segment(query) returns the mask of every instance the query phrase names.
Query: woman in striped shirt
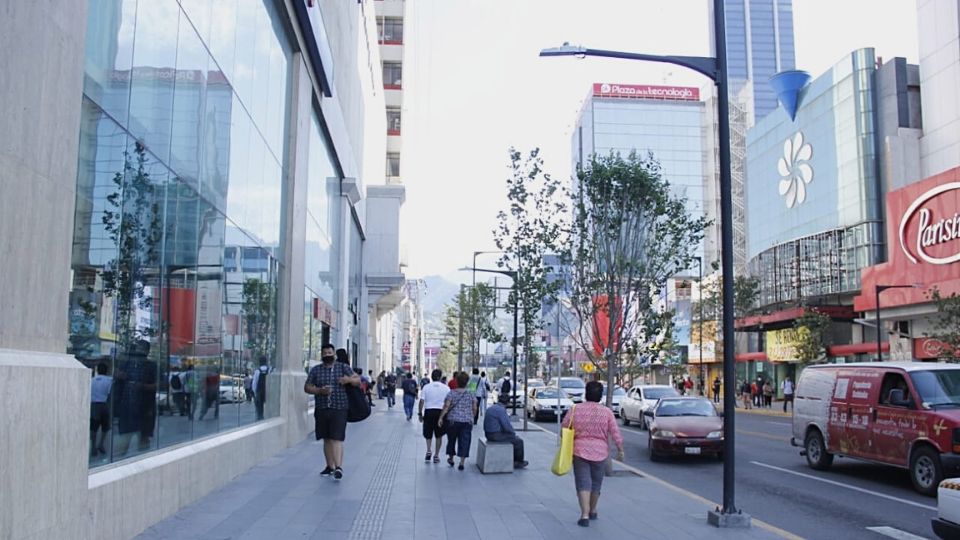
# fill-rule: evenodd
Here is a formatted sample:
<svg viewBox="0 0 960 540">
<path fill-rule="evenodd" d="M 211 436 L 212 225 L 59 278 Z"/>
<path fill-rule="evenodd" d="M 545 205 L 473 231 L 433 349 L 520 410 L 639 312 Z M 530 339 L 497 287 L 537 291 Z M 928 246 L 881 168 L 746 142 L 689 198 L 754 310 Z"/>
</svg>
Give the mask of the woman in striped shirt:
<svg viewBox="0 0 960 540">
<path fill-rule="evenodd" d="M 609 438 L 613 438 L 618 449 L 618 459 L 622 460 L 624 453 L 622 435 L 611 410 L 599 403 L 603 394 L 603 388 L 600 382 L 592 381 L 586 384 L 584 395 L 585 402 L 576 405 L 563 421 L 563 427 L 572 427 L 575 431 L 573 464 L 575 483 L 582 515 L 577 524 L 586 527 L 591 519 L 597 519 L 597 506 L 605 470 L 605 463 L 609 455 Z"/>
</svg>

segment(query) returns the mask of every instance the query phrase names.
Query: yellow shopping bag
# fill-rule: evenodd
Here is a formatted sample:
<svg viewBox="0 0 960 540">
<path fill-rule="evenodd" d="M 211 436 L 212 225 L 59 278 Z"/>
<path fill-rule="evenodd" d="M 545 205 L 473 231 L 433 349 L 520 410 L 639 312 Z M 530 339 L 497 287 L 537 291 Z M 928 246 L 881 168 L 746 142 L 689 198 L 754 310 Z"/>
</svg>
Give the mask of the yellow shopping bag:
<svg viewBox="0 0 960 540">
<path fill-rule="evenodd" d="M 567 474 L 572 469 L 574 438 L 575 431 L 571 420 L 571 428 L 562 428 L 561 433 L 561 443 L 551 467 L 553 474 L 560 476 Z M 570 415 L 573 415 L 573 410 L 571 410 Z"/>
</svg>

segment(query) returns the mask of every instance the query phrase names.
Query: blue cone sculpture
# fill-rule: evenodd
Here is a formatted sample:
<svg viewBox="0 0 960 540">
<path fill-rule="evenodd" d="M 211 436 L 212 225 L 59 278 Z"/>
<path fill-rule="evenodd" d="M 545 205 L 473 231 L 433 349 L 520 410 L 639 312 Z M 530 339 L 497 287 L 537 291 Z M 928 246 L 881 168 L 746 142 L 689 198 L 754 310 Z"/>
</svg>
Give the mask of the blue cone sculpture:
<svg viewBox="0 0 960 540">
<path fill-rule="evenodd" d="M 805 71 L 799 70 L 790 70 L 778 73 L 772 76 L 769 80 L 770 84 L 776 92 L 778 100 L 792 120 L 794 120 L 801 101 L 801 92 L 807 85 L 811 78 L 810 74 Z"/>
</svg>

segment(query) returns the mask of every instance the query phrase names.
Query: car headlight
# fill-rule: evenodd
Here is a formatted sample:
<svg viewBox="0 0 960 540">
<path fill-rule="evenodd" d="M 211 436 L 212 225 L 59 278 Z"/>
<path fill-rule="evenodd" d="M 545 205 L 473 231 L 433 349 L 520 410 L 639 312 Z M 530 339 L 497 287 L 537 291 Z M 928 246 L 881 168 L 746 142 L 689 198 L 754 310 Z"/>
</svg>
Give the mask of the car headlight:
<svg viewBox="0 0 960 540">
<path fill-rule="evenodd" d="M 723 438 L 723 432 L 721 431 L 715 431 L 708 433 L 706 437 L 708 439 L 718 439 Z"/>
<path fill-rule="evenodd" d="M 665 430 L 659 430 L 651 435 L 655 438 L 675 438 L 675 433 L 671 431 Z"/>
</svg>

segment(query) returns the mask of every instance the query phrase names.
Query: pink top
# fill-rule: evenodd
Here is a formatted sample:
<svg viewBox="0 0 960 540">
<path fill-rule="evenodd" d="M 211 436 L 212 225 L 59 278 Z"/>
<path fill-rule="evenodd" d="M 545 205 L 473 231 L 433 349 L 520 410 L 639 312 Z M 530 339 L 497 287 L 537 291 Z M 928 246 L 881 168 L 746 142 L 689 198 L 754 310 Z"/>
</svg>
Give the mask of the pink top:
<svg viewBox="0 0 960 540">
<path fill-rule="evenodd" d="M 563 422 L 563 427 L 571 427 L 575 430 L 574 447 L 574 456 L 591 461 L 604 461 L 609 455 L 609 437 L 613 438 L 618 449 L 623 449 L 623 439 L 613 413 L 603 405 L 593 402 L 585 402 L 576 405 L 571 413 L 567 415 Z"/>
</svg>

